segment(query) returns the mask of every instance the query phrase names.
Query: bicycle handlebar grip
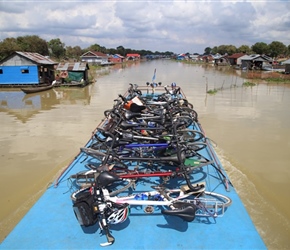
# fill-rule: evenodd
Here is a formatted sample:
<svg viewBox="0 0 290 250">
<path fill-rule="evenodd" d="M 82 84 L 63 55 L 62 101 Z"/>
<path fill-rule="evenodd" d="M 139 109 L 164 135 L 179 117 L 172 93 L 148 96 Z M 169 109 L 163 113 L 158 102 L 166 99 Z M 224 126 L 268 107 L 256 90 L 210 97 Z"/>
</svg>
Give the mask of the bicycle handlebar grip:
<svg viewBox="0 0 290 250">
<path fill-rule="evenodd" d="M 198 185 L 197 185 L 194 187 L 191 183 L 189 178 L 187 174 L 185 172 L 184 177 L 188 186 L 191 191 L 196 192 L 202 191 L 204 188 L 205 187 L 204 184 Z"/>
<path fill-rule="evenodd" d="M 119 93 L 119 97 L 126 103 L 128 102 L 126 98 L 120 94 Z"/>
<path fill-rule="evenodd" d="M 174 122 L 173 126 L 173 130 L 176 135 L 176 132 L 178 128 L 179 127 L 185 125 L 185 122 L 184 121 L 180 121 L 178 120 Z"/>
<path fill-rule="evenodd" d="M 110 132 L 105 130 L 101 128 L 96 129 L 103 135 L 106 137 L 111 137 L 113 139 L 116 137 L 111 133 Z"/>
</svg>

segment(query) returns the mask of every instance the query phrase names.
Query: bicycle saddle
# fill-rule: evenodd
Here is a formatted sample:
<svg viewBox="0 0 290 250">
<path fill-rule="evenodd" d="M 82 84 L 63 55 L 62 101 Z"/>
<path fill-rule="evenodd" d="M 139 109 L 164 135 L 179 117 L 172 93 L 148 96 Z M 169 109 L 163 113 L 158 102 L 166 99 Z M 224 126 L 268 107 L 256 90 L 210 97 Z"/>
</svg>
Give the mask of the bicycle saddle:
<svg viewBox="0 0 290 250">
<path fill-rule="evenodd" d="M 107 171 L 104 171 L 103 173 L 102 171 L 96 179 L 96 182 L 97 186 L 104 187 L 108 186 L 108 185 L 113 183 L 118 180 L 119 180 L 119 176 L 116 175 Z"/>
<path fill-rule="evenodd" d="M 131 120 L 133 118 L 137 118 L 141 117 L 141 113 L 126 112 L 125 115 L 125 116 L 127 120 Z"/>
<path fill-rule="evenodd" d="M 162 210 L 162 214 L 177 216 L 188 222 L 190 222 L 194 220 L 195 218 L 195 214 L 197 209 L 195 205 L 190 203 L 182 202 L 176 202 L 172 205 L 177 209 L 169 210 Z"/>
<path fill-rule="evenodd" d="M 144 125 L 146 125 L 146 123 L 141 123 L 143 122 L 138 123 L 134 122 L 130 122 L 122 121 L 120 125 L 121 128 L 124 129 L 132 128 L 137 127 Z"/>
</svg>

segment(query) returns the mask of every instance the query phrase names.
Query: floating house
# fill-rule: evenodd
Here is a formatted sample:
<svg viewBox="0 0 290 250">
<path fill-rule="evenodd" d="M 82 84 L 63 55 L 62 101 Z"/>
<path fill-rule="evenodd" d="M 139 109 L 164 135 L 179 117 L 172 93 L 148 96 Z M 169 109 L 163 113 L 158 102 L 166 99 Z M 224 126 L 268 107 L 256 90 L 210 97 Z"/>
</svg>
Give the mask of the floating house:
<svg viewBox="0 0 290 250">
<path fill-rule="evenodd" d="M 0 61 L 0 86 L 8 87 L 36 85 L 46 84 L 50 84 L 54 79 L 54 68 L 58 63 L 48 58 L 37 53 L 16 51 Z"/>
<path fill-rule="evenodd" d="M 57 66 L 56 70 L 59 71 L 59 75 L 55 78 L 61 78 L 59 79 L 55 79 L 58 80 L 68 78 L 72 81 L 79 82 L 83 81 L 82 80 L 87 83 L 89 82 L 89 78 L 88 73 L 89 67 L 88 63 L 84 62 L 76 62 L 74 63 L 61 63 Z"/>
<path fill-rule="evenodd" d="M 241 61 L 241 68 L 244 69 L 261 69 L 267 64 L 272 64 L 273 59 L 265 55 L 253 54 L 251 55 L 245 55 L 239 58 Z"/>
<path fill-rule="evenodd" d="M 217 54 L 213 56 L 214 61 L 214 65 L 219 66 L 226 66 L 230 64 L 229 60 L 228 59 L 228 55 L 223 55 Z"/>
<path fill-rule="evenodd" d="M 210 54 L 206 55 L 200 55 L 198 58 L 198 60 L 202 61 L 200 62 L 209 63 L 214 63 L 214 56 Z"/>
<path fill-rule="evenodd" d="M 185 60 L 186 59 L 186 55 L 184 54 L 179 54 L 178 56 L 177 54 L 176 60 Z"/>
<path fill-rule="evenodd" d="M 109 62 L 114 63 L 122 63 L 125 59 L 125 57 L 124 57 L 119 54 L 115 54 L 110 57 L 109 58 Z"/>
<path fill-rule="evenodd" d="M 82 62 L 85 62 L 95 64 L 104 64 L 108 63 L 108 56 L 105 54 L 101 52 L 91 51 L 89 51 L 80 56 Z"/>
<path fill-rule="evenodd" d="M 228 57 L 228 58 L 230 65 L 235 66 L 240 66 L 241 64 L 241 60 L 240 58 L 246 54 L 243 53 L 235 53 L 229 56 Z"/>
<path fill-rule="evenodd" d="M 285 74 L 290 74 L 290 59 L 287 60 L 282 62 L 282 65 L 285 65 Z"/>
<path fill-rule="evenodd" d="M 136 60 L 140 60 L 141 57 L 140 54 L 134 54 L 130 53 L 132 54 L 127 54 L 126 57 L 127 60 L 131 60 L 135 61 Z"/>
</svg>

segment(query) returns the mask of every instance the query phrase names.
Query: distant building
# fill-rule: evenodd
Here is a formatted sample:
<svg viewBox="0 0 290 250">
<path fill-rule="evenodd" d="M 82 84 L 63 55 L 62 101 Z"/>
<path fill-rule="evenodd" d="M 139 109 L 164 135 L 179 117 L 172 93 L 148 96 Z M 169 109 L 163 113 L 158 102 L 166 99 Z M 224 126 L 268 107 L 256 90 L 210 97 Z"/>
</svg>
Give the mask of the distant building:
<svg viewBox="0 0 290 250">
<path fill-rule="evenodd" d="M 126 59 L 124 57 L 118 54 L 113 54 L 115 55 L 110 56 L 108 60 L 109 62 L 114 63 L 121 63 Z"/>
<path fill-rule="evenodd" d="M 48 58 L 37 53 L 16 51 L 7 57 L 0 61 L 0 85 L 8 87 L 11 86 L 35 85 L 46 84 L 44 83 L 50 84 L 54 79 L 54 73 L 55 67 L 58 63 Z"/>
<path fill-rule="evenodd" d="M 214 56 L 210 54 L 208 55 L 202 55 L 198 56 L 198 59 L 203 62 L 206 63 L 214 63 Z"/>
<path fill-rule="evenodd" d="M 240 58 L 246 54 L 242 53 L 234 53 L 233 55 L 229 56 L 228 57 L 229 63 L 233 66 L 237 65 L 238 66 L 242 65 L 241 64 L 241 60 Z"/>
<path fill-rule="evenodd" d="M 56 70 L 60 71 L 60 73 L 59 77 L 62 78 L 68 78 L 73 81 L 79 82 L 82 80 L 84 80 L 86 82 L 90 81 L 89 80 L 88 72 L 89 68 L 88 63 L 84 62 L 77 62 L 73 63 L 60 63 L 56 69 Z"/>
<path fill-rule="evenodd" d="M 285 74 L 290 74 L 290 59 L 287 60 L 282 62 L 282 65 L 285 65 Z"/>
<path fill-rule="evenodd" d="M 177 55 L 176 60 L 185 60 L 186 59 L 186 55 L 182 53 L 182 54 Z"/>
<path fill-rule="evenodd" d="M 80 56 L 82 62 L 85 62 L 95 64 L 106 64 L 108 63 L 108 59 L 109 57 L 105 54 L 101 52 L 91 51 L 89 51 Z"/>
<path fill-rule="evenodd" d="M 126 60 L 140 60 L 140 56 L 141 58 L 140 54 L 127 54 L 126 56 Z"/>
<path fill-rule="evenodd" d="M 241 61 L 241 68 L 244 69 L 262 69 L 265 64 L 272 64 L 273 59 L 265 55 L 253 54 L 251 55 L 245 55 L 239 58 Z"/>
<path fill-rule="evenodd" d="M 222 55 L 218 54 L 213 56 L 214 61 L 214 65 L 219 66 L 226 66 L 230 64 L 229 60 L 228 59 L 228 55 Z"/>
</svg>

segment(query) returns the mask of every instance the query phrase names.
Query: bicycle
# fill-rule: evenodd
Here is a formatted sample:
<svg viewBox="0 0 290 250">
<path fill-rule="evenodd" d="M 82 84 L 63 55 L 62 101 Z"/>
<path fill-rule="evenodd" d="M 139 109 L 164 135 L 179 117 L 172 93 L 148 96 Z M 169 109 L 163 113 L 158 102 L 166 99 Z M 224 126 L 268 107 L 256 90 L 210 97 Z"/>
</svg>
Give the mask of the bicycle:
<svg viewBox="0 0 290 250">
<path fill-rule="evenodd" d="M 199 191 L 192 186 L 189 175 L 195 170 L 210 164 L 210 162 L 203 163 L 199 161 L 192 161 L 190 166 L 181 165 L 180 167 L 176 167 L 172 170 L 169 166 L 166 170 L 160 168 L 160 165 L 151 166 L 149 167 L 140 165 L 136 166 L 132 169 L 119 167 L 117 166 L 105 164 L 101 165 L 97 165 L 93 163 L 86 164 L 86 167 L 90 170 L 84 170 L 72 175 L 71 175 L 69 179 L 73 180 L 77 186 L 81 188 L 93 186 L 96 179 L 101 172 L 108 171 L 118 176 L 121 183 L 128 182 L 120 188 L 115 187 L 111 187 L 110 195 L 115 195 L 122 192 L 127 189 L 133 186 L 135 187 L 137 181 L 143 178 L 160 177 L 162 184 L 166 184 L 173 178 L 183 178 L 181 181 L 185 180 L 192 191 Z"/>
<path fill-rule="evenodd" d="M 167 189 L 162 186 L 151 186 L 156 190 L 138 193 L 127 196 L 110 196 L 107 186 L 117 181 L 119 177 L 109 172 L 105 171 L 98 175 L 95 181 L 95 186 L 88 188 L 80 189 L 72 193 L 71 198 L 73 202 L 73 210 L 78 221 L 81 226 L 89 226 L 93 225 L 98 221 L 101 229 L 106 236 L 107 242 L 99 244 L 102 246 L 107 246 L 113 244 L 115 239 L 110 232 L 109 228 L 109 224 L 116 224 L 124 222 L 128 218 L 129 210 L 129 206 L 145 206 L 144 212 L 151 215 L 154 211 L 154 207 L 160 207 L 161 214 L 179 217 L 187 222 L 192 222 L 196 216 L 203 216 L 216 218 L 223 216 L 226 208 L 230 206 L 232 202 L 229 197 L 216 193 L 205 191 L 205 186 L 197 191 L 193 191 L 186 185 L 180 187 L 180 189 Z M 204 183 L 195 185 L 204 185 Z"/>
<path fill-rule="evenodd" d="M 141 136 L 132 134 L 126 131 L 123 131 L 119 129 L 114 129 L 115 135 L 99 127 L 93 137 L 98 141 L 92 141 L 90 147 L 94 149 L 99 149 L 103 148 L 109 150 L 113 148 L 120 148 L 121 150 L 124 148 L 148 148 L 152 147 L 158 150 L 158 149 L 175 148 L 177 144 L 184 145 L 188 148 L 192 150 L 198 151 L 206 147 L 205 139 L 204 134 L 196 130 L 188 130 L 190 129 L 182 130 L 176 130 L 175 126 L 173 134 L 163 133 L 163 135 L 153 136 Z"/>
<path fill-rule="evenodd" d="M 161 144 L 164 150 L 154 150 L 154 144 L 145 144 L 135 145 L 138 150 L 134 150 L 131 143 L 131 149 L 130 147 L 117 150 L 106 148 L 101 148 L 98 150 L 91 148 L 85 147 L 81 147 L 80 150 L 88 156 L 90 156 L 96 160 L 95 165 L 99 166 L 106 164 L 111 165 L 115 165 L 124 169 L 128 168 L 128 166 L 137 165 L 146 162 L 150 164 L 154 163 L 179 166 L 180 165 L 190 165 L 192 161 L 198 161 L 204 163 L 210 164 L 210 161 L 201 156 L 197 151 L 199 144 L 190 143 L 188 147 L 184 144 L 177 144 L 175 148 L 173 147 L 168 148 L 168 147 L 164 149 L 164 145 L 169 145 L 165 144 Z M 144 151 L 140 150 L 140 146 L 149 147 L 150 150 Z M 205 143 L 200 146 L 204 147 Z"/>
</svg>

